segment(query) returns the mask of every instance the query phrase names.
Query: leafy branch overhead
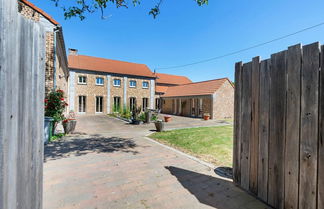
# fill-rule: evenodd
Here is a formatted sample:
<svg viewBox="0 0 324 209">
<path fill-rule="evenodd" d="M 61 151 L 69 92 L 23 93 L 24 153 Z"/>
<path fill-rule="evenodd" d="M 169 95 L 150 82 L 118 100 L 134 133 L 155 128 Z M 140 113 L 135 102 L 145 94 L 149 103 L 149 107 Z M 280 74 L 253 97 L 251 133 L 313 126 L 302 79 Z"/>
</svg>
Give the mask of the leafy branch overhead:
<svg viewBox="0 0 324 209">
<path fill-rule="evenodd" d="M 67 0 L 50 0 L 54 2 L 56 6 L 61 6 L 64 12 L 65 19 L 69 19 L 73 17 L 78 17 L 82 20 L 84 20 L 85 19 L 87 14 L 97 12 L 95 11 L 100 11 L 101 13 L 101 17 L 104 18 L 104 10 L 110 6 L 113 6 L 117 8 L 123 7 L 128 8 L 129 3 L 130 4 L 134 6 L 134 7 L 140 4 L 141 0 L 69 0 L 69 6 L 66 6 L 64 2 L 63 1 L 67 2 Z M 160 7 L 163 1 L 164 0 L 158 0 L 153 7 L 149 12 L 149 15 L 152 15 L 154 19 L 155 18 L 160 14 Z M 208 0 L 193 0 L 200 6 L 207 4 L 208 4 Z"/>
</svg>

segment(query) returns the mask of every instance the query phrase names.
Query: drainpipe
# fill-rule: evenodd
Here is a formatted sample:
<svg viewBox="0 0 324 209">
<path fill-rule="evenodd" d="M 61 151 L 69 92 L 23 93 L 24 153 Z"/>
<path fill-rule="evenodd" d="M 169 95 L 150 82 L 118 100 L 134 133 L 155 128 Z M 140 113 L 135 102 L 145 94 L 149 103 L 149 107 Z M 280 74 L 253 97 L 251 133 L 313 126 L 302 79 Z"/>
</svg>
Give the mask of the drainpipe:
<svg viewBox="0 0 324 209">
<path fill-rule="evenodd" d="M 61 27 L 60 26 L 56 26 L 54 29 L 54 36 L 53 40 L 54 38 L 53 43 L 54 41 L 53 52 L 54 55 L 53 60 L 53 85 L 54 91 L 56 88 L 56 52 L 57 54 L 56 49 L 57 44 L 56 42 L 57 32 L 59 32 Z"/>
</svg>

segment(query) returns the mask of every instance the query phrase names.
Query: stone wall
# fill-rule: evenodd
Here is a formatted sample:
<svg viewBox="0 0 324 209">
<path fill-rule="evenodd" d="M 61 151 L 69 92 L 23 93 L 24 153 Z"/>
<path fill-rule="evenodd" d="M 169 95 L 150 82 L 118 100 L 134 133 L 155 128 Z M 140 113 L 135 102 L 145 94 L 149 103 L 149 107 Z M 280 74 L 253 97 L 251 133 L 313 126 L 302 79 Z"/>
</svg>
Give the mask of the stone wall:
<svg viewBox="0 0 324 209">
<path fill-rule="evenodd" d="M 215 94 L 214 96 L 213 107 L 213 117 L 217 119 L 232 119 L 234 116 L 234 88 L 227 80 L 222 86 Z"/>
</svg>

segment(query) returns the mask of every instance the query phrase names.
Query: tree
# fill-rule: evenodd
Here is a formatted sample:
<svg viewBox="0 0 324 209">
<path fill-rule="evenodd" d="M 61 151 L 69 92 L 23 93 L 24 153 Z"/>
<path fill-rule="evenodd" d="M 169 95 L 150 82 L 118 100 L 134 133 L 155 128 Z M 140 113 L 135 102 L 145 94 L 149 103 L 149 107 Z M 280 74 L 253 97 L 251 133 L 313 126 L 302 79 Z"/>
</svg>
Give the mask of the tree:
<svg viewBox="0 0 324 209">
<path fill-rule="evenodd" d="M 93 13 L 98 10 L 101 12 L 101 17 L 104 18 L 104 10 L 110 5 L 114 6 L 118 8 L 123 7 L 128 8 L 128 5 L 131 4 L 134 6 L 136 6 L 140 4 L 141 0 L 69 0 L 69 4 L 71 1 L 72 3 L 73 4 L 67 7 L 63 4 L 60 4 L 64 1 L 68 1 L 66 0 L 50 0 L 54 2 L 56 6 L 61 6 L 64 12 L 65 19 L 69 19 L 73 17 L 79 17 L 81 21 L 82 20 L 86 19 L 86 14 L 89 13 Z M 158 1 L 153 8 L 149 11 L 149 15 L 152 15 L 154 19 L 155 18 L 160 14 L 160 6 L 163 1 L 164 0 L 158 0 Z M 193 0 L 200 6 L 207 4 L 208 4 L 208 0 Z"/>
</svg>

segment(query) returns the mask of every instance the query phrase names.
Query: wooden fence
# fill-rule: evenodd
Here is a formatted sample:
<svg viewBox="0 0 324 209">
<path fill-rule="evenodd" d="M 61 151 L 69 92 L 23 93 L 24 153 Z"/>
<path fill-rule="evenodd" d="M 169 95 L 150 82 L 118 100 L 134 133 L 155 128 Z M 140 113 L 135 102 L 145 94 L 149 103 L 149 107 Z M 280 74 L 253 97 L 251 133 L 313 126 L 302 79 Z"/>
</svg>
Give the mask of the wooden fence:
<svg viewBox="0 0 324 209">
<path fill-rule="evenodd" d="M 17 10 L 17 0 L 0 0 L 0 209 L 17 209 L 19 208 L 42 209 L 43 142 L 43 130 L 44 126 L 43 117 L 44 81 L 45 77 L 44 73 L 45 65 L 44 53 L 45 49 L 44 30 L 37 24 L 20 16 Z"/>
<path fill-rule="evenodd" d="M 234 181 L 237 185 L 253 194 L 273 207 L 280 209 L 324 209 L 324 148 L 323 143 L 324 135 L 324 47 L 317 43 L 305 46 L 297 45 L 289 47 L 288 50 L 271 55 L 271 58 L 261 61 L 259 57 L 255 57 L 252 61 L 244 64 L 240 62 L 235 65 L 235 114 L 233 176 Z"/>
</svg>

